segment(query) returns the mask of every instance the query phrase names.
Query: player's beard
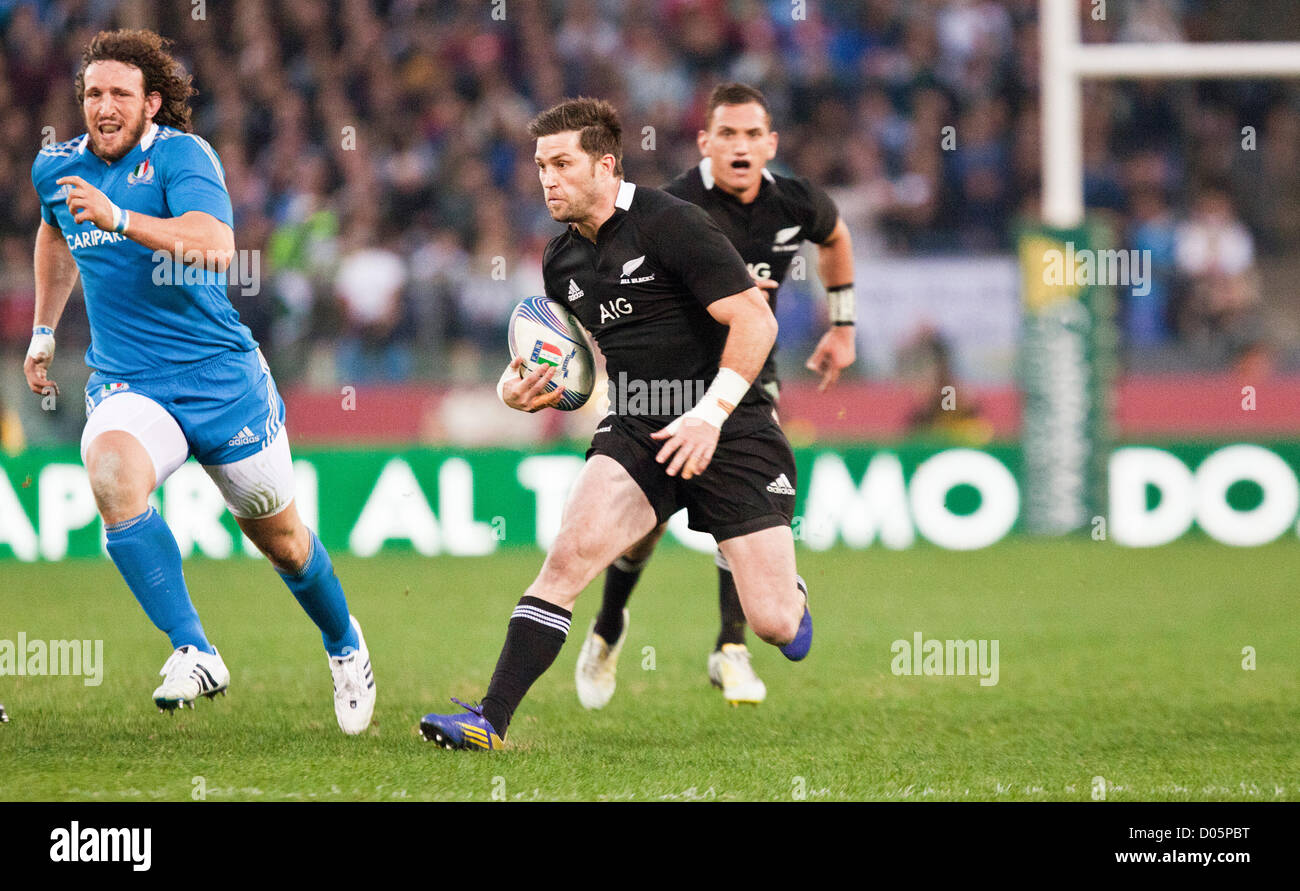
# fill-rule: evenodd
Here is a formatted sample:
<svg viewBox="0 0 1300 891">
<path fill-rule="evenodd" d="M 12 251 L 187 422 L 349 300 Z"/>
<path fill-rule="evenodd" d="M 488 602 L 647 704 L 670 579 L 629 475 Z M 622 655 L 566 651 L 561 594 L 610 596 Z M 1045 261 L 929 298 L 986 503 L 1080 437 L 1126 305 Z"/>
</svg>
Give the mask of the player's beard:
<svg viewBox="0 0 1300 891">
<path fill-rule="evenodd" d="M 147 118 L 142 112 L 135 121 L 124 121 L 122 132 L 128 132 L 128 137 L 121 142 L 118 149 L 110 153 L 99 141 L 97 127 L 87 120 L 87 127 L 92 151 L 103 160 L 110 163 L 118 161 L 128 153 L 139 143 L 148 124 Z"/>
<path fill-rule="evenodd" d="M 572 223 L 582 223 L 590 214 L 591 210 L 595 205 L 598 195 L 598 191 L 594 179 L 587 188 L 573 195 L 568 202 L 561 216 L 552 216 L 556 221 L 567 224 Z"/>
</svg>

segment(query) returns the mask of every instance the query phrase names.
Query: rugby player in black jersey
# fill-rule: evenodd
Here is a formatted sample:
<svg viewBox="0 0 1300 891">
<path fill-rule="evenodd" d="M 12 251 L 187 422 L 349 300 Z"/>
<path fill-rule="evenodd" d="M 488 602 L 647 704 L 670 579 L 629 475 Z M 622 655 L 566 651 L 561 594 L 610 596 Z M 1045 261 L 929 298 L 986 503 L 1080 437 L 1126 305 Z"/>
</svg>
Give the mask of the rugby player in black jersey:
<svg viewBox="0 0 1300 891">
<path fill-rule="evenodd" d="M 706 112 L 706 128 L 697 135 L 702 162 L 669 183 L 663 190 L 703 208 L 736 247 L 756 284 L 765 291 L 774 313 L 778 286 L 785 278 L 801 244 L 806 240 L 817 244 L 820 279 L 827 290 L 831 325 L 805 366 L 822 374 L 821 389 L 826 390 L 855 359 L 852 247 L 849 232 L 830 197 L 808 181 L 772 174 L 765 165 L 774 158 L 778 140 L 763 93 L 743 83 L 726 83 L 712 90 Z M 661 525 L 607 568 L 601 609 L 586 638 L 574 674 L 579 700 L 586 708 L 602 708 L 615 691 L 617 661 L 627 634 L 627 600 L 666 526 Z M 727 558 L 720 550 L 716 556 L 719 580 L 720 630 L 706 664 L 708 677 L 730 703 L 760 703 L 767 691 L 752 665 L 745 641 L 745 618 Z M 780 394 L 773 346 L 757 379 L 775 402 Z"/>
<path fill-rule="evenodd" d="M 450 749 L 497 748 L 505 737 L 514 712 L 532 683 L 551 665 L 565 642 L 576 597 L 596 575 L 684 506 L 692 528 L 712 533 L 732 568 L 739 598 L 751 629 L 794 662 L 805 657 L 813 640 L 806 585 L 796 574 L 792 530 L 795 471 L 793 454 L 775 419 L 771 396 L 755 382 L 776 339 L 777 325 L 767 301 L 726 236 L 702 209 L 661 191 L 636 186 L 622 177 L 621 124 L 608 102 L 585 98 L 565 101 L 534 118 L 528 131 L 536 140 L 535 158 L 548 211 L 568 228 L 548 244 L 542 265 L 547 295 L 569 307 L 600 345 L 611 380 L 611 412 L 599 422 L 584 464 L 566 503 L 560 530 L 540 572 L 511 615 L 503 648 L 482 702 L 456 714 L 426 714 L 420 723 L 424 737 Z M 532 412 L 555 405 L 561 391 L 545 394 L 553 367 L 518 377 L 521 360 L 515 359 L 502 377 L 501 398 L 512 408 Z"/>
</svg>

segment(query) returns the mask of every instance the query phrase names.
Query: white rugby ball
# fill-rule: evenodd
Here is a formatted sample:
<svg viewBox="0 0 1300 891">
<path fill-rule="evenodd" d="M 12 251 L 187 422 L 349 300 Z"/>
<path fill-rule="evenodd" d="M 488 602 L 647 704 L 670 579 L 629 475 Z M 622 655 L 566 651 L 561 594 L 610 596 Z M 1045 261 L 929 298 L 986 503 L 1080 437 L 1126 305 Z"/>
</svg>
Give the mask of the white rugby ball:
<svg viewBox="0 0 1300 891">
<path fill-rule="evenodd" d="M 525 299 L 514 309 L 509 319 L 508 342 L 511 358 L 522 358 L 521 378 L 539 367 L 554 366 L 557 370 L 545 392 L 551 392 L 561 385 L 565 390 L 556 408 L 570 412 L 582 407 L 590 397 L 595 384 L 595 363 L 579 324 L 566 307 L 544 296 L 533 296 Z"/>
</svg>

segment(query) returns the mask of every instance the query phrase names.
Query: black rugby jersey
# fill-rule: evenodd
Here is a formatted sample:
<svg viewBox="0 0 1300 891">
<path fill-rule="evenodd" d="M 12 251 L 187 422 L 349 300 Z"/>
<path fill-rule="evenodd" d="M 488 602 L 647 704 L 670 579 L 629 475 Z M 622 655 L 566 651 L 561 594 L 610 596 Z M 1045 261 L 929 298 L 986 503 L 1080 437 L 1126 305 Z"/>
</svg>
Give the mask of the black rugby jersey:
<svg viewBox="0 0 1300 891">
<path fill-rule="evenodd" d="M 704 209 L 737 249 L 753 277 L 783 282 L 803 240 L 820 244 L 830 237 L 838 220 L 838 210 L 829 195 L 805 179 L 785 177 L 763 170 L 758 194 L 753 202 L 745 204 L 728 192 L 715 186 L 709 158 L 704 158 L 700 164 L 675 178 L 664 190 Z M 774 344 L 759 377 L 760 384 L 777 381 Z M 775 313 L 776 291 L 764 291 Z"/>
<path fill-rule="evenodd" d="M 620 186 L 613 215 L 601 225 L 594 245 L 571 225 L 548 243 L 542 264 L 546 295 L 566 306 L 590 332 L 604 354 L 611 383 L 611 410 L 637 431 L 647 434 L 661 428 L 695 404 L 716 375 L 729 329 L 712 318 L 706 307 L 716 301 L 754 287 L 740 255 L 703 209 L 663 192 L 624 181 Z M 770 399 L 760 386 L 753 386 L 723 426 L 722 438 L 741 436 L 773 423 Z"/>
</svg>

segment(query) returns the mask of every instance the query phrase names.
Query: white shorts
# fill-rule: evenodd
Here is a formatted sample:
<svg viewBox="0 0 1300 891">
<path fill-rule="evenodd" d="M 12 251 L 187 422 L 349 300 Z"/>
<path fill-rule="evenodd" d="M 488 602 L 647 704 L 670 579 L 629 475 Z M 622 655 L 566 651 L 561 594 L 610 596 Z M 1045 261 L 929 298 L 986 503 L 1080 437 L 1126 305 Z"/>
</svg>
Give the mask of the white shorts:
<svg viewBox="0 0 1300 891">
<path fill-rule="evenodd" d="M 81 439 L 81 455 L 84 465 L 89 444 L 100 434 L 109 431 L 121 431 L 131 434 L 148 453 L 155 470 L 155 488 L 159 487 L 189 458 L 189 445 L 178 423 L 158 402 L 136 392 L 124 391 L 104 399 L 87 420 Z M 229 464 L 203 466 L 221 493 L 233 516 L 245 519 L 260 519 L 276 515 L 289 506 L 294 496 L 293 468 L 287 433 L 282 425 L 271 443 L 257 453 Z"/>
</svg>

